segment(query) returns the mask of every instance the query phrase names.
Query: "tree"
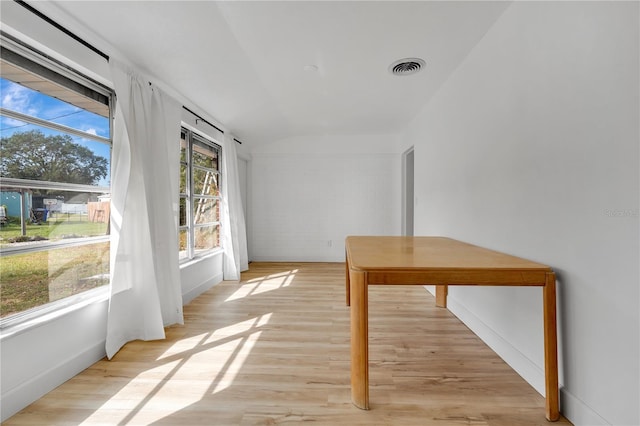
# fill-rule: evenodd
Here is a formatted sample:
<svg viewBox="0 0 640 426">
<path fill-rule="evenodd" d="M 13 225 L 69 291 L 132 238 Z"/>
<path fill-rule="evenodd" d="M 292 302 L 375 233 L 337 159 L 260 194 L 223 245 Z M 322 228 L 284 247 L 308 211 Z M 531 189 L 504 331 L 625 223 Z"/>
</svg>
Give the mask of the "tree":
<svg viewBox="0 0 640 426">
<path fill-rule="evenodd" d="M 107 175 L 108 159 L 95 155 L 91 150 L 74 142 L 70 135 L 53 135 L 45 136 L 39 129 L 25 132 L 20 132 L 0 139 L 0 176 L 10 178 L 16 178 L 58 182 L 95 185 Z"/>
</svg>

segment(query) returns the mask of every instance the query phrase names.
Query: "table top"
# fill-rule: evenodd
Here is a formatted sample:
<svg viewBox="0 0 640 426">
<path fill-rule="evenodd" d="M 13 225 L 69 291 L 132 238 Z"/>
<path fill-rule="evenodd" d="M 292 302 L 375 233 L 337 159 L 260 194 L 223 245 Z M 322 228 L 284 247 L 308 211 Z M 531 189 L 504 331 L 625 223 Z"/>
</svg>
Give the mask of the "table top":
<svg viewBox="0 0 640 426">
<path fill-rule="evenodd" d="M 350 268 L 365 271 L 414 270 L 445 270 L 449 271 L 480 270 L 538 271 L 552 271 L 549 266 L 484 248 L 445 237 L 426 237 L 366 236 L 348 236 L 345 243 Z"/>
</svg>

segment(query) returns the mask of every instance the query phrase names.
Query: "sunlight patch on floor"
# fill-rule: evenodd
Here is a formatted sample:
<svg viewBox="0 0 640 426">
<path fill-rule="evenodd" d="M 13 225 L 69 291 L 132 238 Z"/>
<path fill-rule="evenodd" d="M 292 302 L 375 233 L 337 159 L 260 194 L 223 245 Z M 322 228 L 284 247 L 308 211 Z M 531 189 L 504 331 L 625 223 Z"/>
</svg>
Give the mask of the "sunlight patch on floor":
<svg viewBox="0 0 640 426">
<path fill-rule="evenodd" d="M 90 424 L 99 424 L 103 419 L 104 413 L 110 413 L 109 420 L 113 424 L 120 424 L 126 421 L 127 417 L 133 412 L 139 411 L 140 407 L 147 406 L 150 396 L 157 394 L 158 387 L 173 370 L 178 367 L 181 361 L 177 360 L 145 371 L 141 373 L 125 385 L 105 402 L 89 416 L 85 419 L 83 423 Z M 187 405 L 180 403 L 181 408 Z M 199 396 L 195 401 L 200 400 Z"/>
<path fill-rule="evenodd" d="M 205 344 L 214 342 L 223 338 L 243 333 L 255 328 L 260 327 L 268 323 L 273 313 L 267 313 L 260 316 L 233 324 L 229 326 L 219 328 L 213 332 L 209 338 L 205 342 Z"/>
<path fill-rule="evenodd" d="M 183 338 L 176 342 L 155 361 L 161 364 L 142 371 L 101 406 L 93 415 L 105 412 L 123 413 L 109 419 L 116 424 L 134 422 L 137 416 L 144 411 L 144 422 L 160 420 L 168 415 L 185 409 L 201 400 L 204 395 L 218 393 L 231 386 L 259 339 L 262 332 L 261 327 L 269 323 L 273 313 L 268 313 L 212 331 Z M 197 381 L 193 379 L 193 371 L 180 371 L 187 365 L 187 361 L 202 365 Z M 85 420 L 89 423 L 99 420 L 92 415 Z M 149 413 L 158 413 L 158 419 L 150 419 Z"/>
<path fill-rule="evenodd" d="M 175 356 L 179 356 L 188 351 L 193 349 L 202 344 L 208 339 L 211 334 L 210 332 L 206 332 L 194 336 L 184 337 L 177 341 L 162 354 L 156 359 L 159 361 L 171 357 Z"/>
<path fill-rule="evenodd" d="M 253 295 L 259 294 L 289 286 L 293 281 L 298 270 L 297 269 L 274 274 L 248 280 L 243 284 L 231 295 L 224 301 L 227 302 L 244 298 Z"/>
<path fill-rule="evenodd" d="M 262 332 L 261 331 L 257 331 L 247 336 L 237 340 L 237 344 L 236 348 L 230 356 L 221 377 L 217 378 L 215 387 L 212 392 L 212 394 L 222 391 L 232 385 L 237 375 L 241 370 L 247 358 L 250 354 L 255 344 L 259 339 Z"/>
</svg>

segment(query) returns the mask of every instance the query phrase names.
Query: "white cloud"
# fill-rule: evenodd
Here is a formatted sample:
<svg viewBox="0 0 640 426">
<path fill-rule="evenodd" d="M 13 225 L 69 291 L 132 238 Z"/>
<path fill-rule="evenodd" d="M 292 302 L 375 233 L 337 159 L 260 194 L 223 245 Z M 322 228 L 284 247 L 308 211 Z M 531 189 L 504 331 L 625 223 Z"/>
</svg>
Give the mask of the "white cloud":
<svg viewBox="0 0 640 426">
<path fill-rule="evenodd" d="M 97 130 L 94 128 L 90 128 L 86 130 L 85 131 L 85 132 L 90 134 L 95 135 L 97 136 L 98 134 L 97 135 Z"/>
<path fill-rule="evenodd" d="M 28 89 L 20 85 L 10 82 L 7 83 L 3 89 L 3 93 L 1 101 L 2 107 L 8 109 L 26 114 L 33 115 L 37 114 L 37 109 L 33 107 L 32 100 L 32 92 Z"/>
<path fill-rule="evenodd" d="M 1 121 L 0 122 L 0 128 L 5 129 L 20 127 L 26 126 L 24 125 L 27 124 L 23 122 L 9 117 L 5 117 L 3 116 Z"/>
<path fill-rule="evenodd" d="M 73 105 L 49 96 L 5 79 L 2 86 L 2 95 L 0 102 L 2 107 L 10 110 L 41 118 L 51 120 L 68 116 L 83 110 Z"/>
</svg>

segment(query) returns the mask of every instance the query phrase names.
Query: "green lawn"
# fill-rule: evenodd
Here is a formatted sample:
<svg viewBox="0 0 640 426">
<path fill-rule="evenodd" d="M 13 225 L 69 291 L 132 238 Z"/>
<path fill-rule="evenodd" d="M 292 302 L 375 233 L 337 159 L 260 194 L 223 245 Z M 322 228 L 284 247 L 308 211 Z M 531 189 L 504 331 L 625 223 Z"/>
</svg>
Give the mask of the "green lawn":
<svg viewBox="0 0 640 426">
<path fill-rule="evenodd" d="M 56 249 L 23 254 L 0 257 L 0 318 L 32 308 L 100 286 L 108 284 L 109 262 L 109 242 L 105 242 L 76 247 Z M 27 237 L 39 237 L 53 241 L 65 238 L 98 236 L 107 234 L 107 223 L 88 222 L 86 215 L 70 214 L 60 214 L 39 225 L 27 224 Z M 18 219 L 0 227 L 0 248 L 7 248 L 13 246 L 12 239 L 21 236 L 21 226 Z"/>
<path fill-rule="evenodd" d="M 36 252 L 25 254 L 0 257 L 0 317 L 2 317 L 82 292 L 97 287 L 108 284 L 109 262 L 109 242 L 99 243 L 76 247 Z"/>
<path fill-rule="evenodd" d="M 107 223 L 89 222 L 86 215 L 72 214 L 58 214 L 55 218 L 50 218 L 47 222 L 39 224 L 33 224 L 27 223 L 26 228 L 28 237 L 32 237 L 37 236 L 53 240 L 78 236 L 94 236 L 105 235 L 107 232 Z M 4 246 L 9 243 L 10 239 L 21 236 L 21 227 L 19 220 L 13 219 L 7 224 L 0 227 L 0 244 Z"/>
</svg>

